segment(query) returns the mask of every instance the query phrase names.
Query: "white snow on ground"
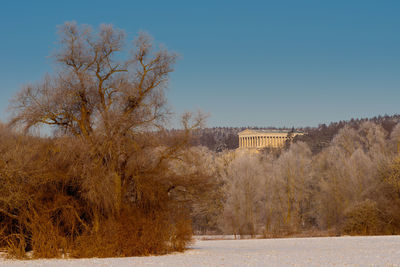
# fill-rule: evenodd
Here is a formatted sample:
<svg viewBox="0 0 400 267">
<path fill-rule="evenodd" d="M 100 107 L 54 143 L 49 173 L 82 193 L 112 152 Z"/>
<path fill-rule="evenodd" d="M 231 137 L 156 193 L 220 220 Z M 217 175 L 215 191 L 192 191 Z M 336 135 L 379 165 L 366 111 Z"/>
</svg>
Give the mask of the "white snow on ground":
<svg viewBox="0 0 400 267">
<path fill-rule="evenodd" d="M 375 236 L 373 237 L 341 237 L 307 238 L 263 239 L 241 240 L 198 240 L 186 252 L 163 256 L 93 259 L 45 260 L 20 261 L 0 259 L 0 266 L 71 266 L 75 267 L 82 266 L 197 266 L 400 266 L 400 236 Z"/>
</svg>

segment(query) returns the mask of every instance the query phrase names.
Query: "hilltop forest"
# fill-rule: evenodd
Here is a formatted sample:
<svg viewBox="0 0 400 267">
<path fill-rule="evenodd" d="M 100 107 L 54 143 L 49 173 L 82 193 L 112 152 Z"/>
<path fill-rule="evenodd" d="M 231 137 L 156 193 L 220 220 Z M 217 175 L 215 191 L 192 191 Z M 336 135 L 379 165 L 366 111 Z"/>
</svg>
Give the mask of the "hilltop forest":
<svg viewBox="0 0 400 267">
<path fill-rule="evenodd" d="M 297 136 L 295 141 L 302 141 L 306 142 L 314 153 L 318 152 L 329 144 L 340 129 L 346 126 L 357 128 L 364 122 L 369 121 L 380 125 L 385 131 L 390 132 L 396 124 L 400 122 L 400 115 L 386 115 L 372 118 L 354 119 L 347 121 L 333 122 L 328 125 L 324 124 L 321 124 L 316 127 L 283 128 L 269 127 L 218 127 L 197 129 L 192 132 L 193 138 L 190 144 L 197 146 L 204 146 L 213 151 L 218 152 L 225 150 L 230 150 L 238 148 L 239 145 L 238 140 L 238 133 L 246 129 L 263 130 L 295 130 L 307 133 L 305 136 Z M 169 130 L 173 132 L 177 130 Z"/>
</svg>

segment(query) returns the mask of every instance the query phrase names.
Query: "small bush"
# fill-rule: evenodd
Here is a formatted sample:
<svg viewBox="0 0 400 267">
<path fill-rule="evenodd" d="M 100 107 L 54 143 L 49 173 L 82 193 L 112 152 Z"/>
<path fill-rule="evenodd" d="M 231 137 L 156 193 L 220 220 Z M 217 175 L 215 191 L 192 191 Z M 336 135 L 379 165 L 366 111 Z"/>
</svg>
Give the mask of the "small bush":
<svg viewBox="0 0 400 267">
<path fill-rule="evenodd" d="M 379 216 L 379 211 L 376 203 L 370 200 L 366 200 L 349 209 L 345 214 L 345 219 L 343 227 L 343 232 L 348 234 L 357 235 L 371 235 L 379 233 L 380 229 L 381 222 Z"/>
<path fill-rule="evenodd" d="M 164 212 L 145 214 L 137 210 L 125 210 L 117 217 L 110 218 L 101 224 L 102 225 L 96 232 L 93 228 L 78 238 L 71 256 L 80 258 L 85 257 L 115 257 L 140 256 L 154 254 L 164 254 L 175 250 L 182 251 L 191 239 L 191 234 L 190 221 L 179 220 L 176 224 L 166 224 L 168 221 L 168 214 Z"/>
</svg>

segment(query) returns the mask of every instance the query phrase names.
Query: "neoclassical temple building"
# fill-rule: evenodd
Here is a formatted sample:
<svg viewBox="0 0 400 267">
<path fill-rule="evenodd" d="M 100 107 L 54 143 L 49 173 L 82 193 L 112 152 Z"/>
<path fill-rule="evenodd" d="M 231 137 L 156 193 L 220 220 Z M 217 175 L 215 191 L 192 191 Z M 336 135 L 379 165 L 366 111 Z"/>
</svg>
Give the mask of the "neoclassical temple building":
<svg viewBox="0 0 400 267">
<path fill-rule="evenodd" d="M 239 148 L 246 148 L 259 149 L 268 147 L 272 148 L 276 148 L 283 147 L 285 144 L 286 140 L 290 139 L 298 135 L 302 135 L 305 133 L 299 132 L 292 132 L 288 130 L 253 130 L 247 129 L 238 133 L 239 137 Z"/>
</svg>

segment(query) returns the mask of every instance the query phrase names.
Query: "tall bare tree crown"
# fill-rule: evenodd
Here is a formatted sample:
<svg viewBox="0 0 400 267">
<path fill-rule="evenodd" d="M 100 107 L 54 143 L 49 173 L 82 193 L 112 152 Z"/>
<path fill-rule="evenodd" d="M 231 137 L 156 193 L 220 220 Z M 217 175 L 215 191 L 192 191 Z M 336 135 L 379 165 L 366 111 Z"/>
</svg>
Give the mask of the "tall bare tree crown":
<svg viewBox="0 0 400 267">
<path fill-rule="evenodd" d="M 26 85 L 13 102 L 12 108 L 16 114 L 13 123 L 22 124 L 26 129 L 39 124 L 53 125 L 66 133 L 90 139 L 96 131 L 109 137 L 126 134 L 129 130 L 137 130 L 160 126 L 168 113 L 165 103 L 164 90 L 167 84 L 169 73 L 173 71 L 173 66 L 176 60 L 176 54 L 168 52 L 165 48 L 154 51 L 152 38 L 145 33 L 140 33 L 133 43 L 130 53 L 126 53 L 125 32 L 110 25 L 101 25 L 98 31 L 94 32 L 90 26 L 83 25 L 79 26 L 74 22 L 68 22 L 59 27 L 59 48 L 54 55 L 59 68 L 55 75 L 47 75 L 40 83 Z"/>
</svg>

